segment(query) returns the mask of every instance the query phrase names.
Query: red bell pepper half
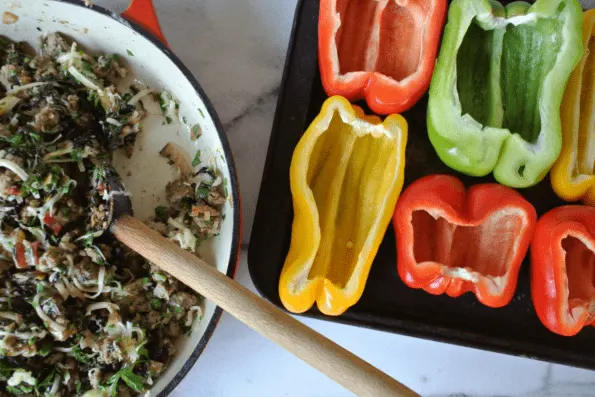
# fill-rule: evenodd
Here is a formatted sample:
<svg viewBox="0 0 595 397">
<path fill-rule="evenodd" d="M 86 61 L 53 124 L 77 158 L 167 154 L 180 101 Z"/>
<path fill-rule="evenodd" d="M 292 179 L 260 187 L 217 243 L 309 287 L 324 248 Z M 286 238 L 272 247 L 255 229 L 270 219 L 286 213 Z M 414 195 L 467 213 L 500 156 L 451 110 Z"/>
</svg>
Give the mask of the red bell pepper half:
<svg viewBox="0 0 595 397">
<path fill-rule="evenodd" d="M 457 297 L 469 291 L 473 292 L 481 303 L 490 307 L 501 307 L 507 305 L 513 297 L 521 265 L 529 247 L 537 219 L 536 211 L 532 205 L 513 189 L 494 183 L 475 185 L 466 191 L 462 182 L 455 177 L 446 175 L 432 175 L 417 180 L 404 191 L 397 203 L 393 219 L 396 234 L 397 254 L 397 265 L 400 277 L 410 287 L 423 289 L 427 292 L 437 295 L 445 293 L 452 297 Z"/>
<path fill-rule="evenodd" d="M 383 115 L 403 112 L 413 106 L 426 91 L 430 83 L 446 13 L 446 0 L 321 0 L 318 31 L 319 45 L 319 62 L 323 86 L 329 96 L 340 95 L 352 101 L 365 98 L 371 110 Z"/>
<path fill-rule="evenodd" d="M 540 319 L 547 328 L 560 335 L 569 336 L 576 335 L 585 326 L 595 326 L 595 208 L 577 205 L 569 205 L 552 209 L 541 217 L 537 225 L 531 248 L 531 287 L 533 303 Z"/>
</svg>

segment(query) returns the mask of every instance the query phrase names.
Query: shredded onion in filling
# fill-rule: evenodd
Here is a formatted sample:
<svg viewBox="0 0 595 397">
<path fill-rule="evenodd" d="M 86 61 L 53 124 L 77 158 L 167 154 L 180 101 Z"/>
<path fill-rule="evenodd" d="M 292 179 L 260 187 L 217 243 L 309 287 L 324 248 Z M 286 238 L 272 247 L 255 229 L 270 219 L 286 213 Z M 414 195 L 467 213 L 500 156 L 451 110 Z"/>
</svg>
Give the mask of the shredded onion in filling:
<svg viewBox="0 0 595 397">
<path fill-rule="evenodd" d="M 66 327 L 60 324 L 55 321 L 44 312 L 40 304 L 40 299 L 42 296 L 42 294 L 36 294 L 33 300 L 33 305 L 37 314 L 41 320 L 45 322 L 49 325 L 50 329 L 52 328 L 59 332 L 64 332 L 66 329 Z"/>
<path fill-rule="evenodd" d="M 84 75 L 76 68 L 74 66 L 70 66 L 68 69 L 69 73 L 79 81 L 85 86 L 89 88 L 97 91 L 101 91 L 101 89 L 96 83 L 92 81 Z"/>
<path fill-rule="evenodd" d="M 51 83 L 49 82 L 34 82 L 32 83 L 27 84 L 20 86 L 13 86 L 10 90 L 6 92 L 6 95 L 13 95 L 22 91 L 40 86 L 42 86 Z"/>
<path fill-rule="evenodd" d="M 128 105 L 136 105 L 138 102 L 140 100 L 146 96 L 156 92 L 156 90 L 154 89 L 144 89 L 139 92 L 135 95 L 128 101 Z"/>
<path fill-rule="evenodd" d="M 0 318 L 3 318 L 11 320 L 18 324 L 21 324 L 23 320 L 23 316 L 17 313 L 11 312 L 0 312 Z"/>
<path fill-rule="evenodd" d="M 14 162 L 10 160 L 4 159 L 0 159 L 0 167 L 6 168 L 9 169 L 18 176 L 21 180 L 25 181 L 27 180 L 29 176 L 26 171 L 22 169 L 19 165 Z"/>
<path fill-rule="evenodd" d="M 89 316 L 92 312 L 92 311 L 104 309 L 108 310 L 109 312 L 113 314 L 114 312 L 119 310 L 119 306 L 113 303 L 109 302 L 98 302 L 92 304 L 87 307 L 86 315 Z"/>
</svg>

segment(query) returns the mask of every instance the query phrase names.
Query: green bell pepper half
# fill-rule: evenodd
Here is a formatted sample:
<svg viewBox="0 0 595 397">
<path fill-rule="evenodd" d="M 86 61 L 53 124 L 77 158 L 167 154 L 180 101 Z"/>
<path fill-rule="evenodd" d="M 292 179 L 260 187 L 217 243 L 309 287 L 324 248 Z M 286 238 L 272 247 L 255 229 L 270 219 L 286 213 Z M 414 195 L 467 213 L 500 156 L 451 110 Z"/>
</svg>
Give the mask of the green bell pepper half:
<svg viewBox="0 0 595 397">
<path fill-rule="evenodd" d="M 538 0 L 532 5 L 525 2 L 513 2 L 505 7 L 496 1 L 484 0 L 453 0 L 450 6 L 441 48 L 430 87 L 427 118 L 429 138 L 441 160 L 451 168 L 472 176 L 484 176 L 492 172 L 496 180 L 505 185 L 519 188 L 532 186 L 543 179 L 561 152 L 560 106 L 565 87 L 571 73 L 582 56 L 581 30 L 583 16 L 581 6 L 577 0 Z"/>
</svg>

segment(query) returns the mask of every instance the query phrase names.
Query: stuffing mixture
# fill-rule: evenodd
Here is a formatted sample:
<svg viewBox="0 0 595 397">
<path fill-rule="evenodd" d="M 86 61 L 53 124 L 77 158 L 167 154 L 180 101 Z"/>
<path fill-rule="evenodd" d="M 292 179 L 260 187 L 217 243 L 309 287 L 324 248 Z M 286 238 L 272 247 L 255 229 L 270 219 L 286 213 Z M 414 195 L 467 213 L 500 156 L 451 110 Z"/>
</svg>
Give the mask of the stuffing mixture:
<svg viewBox="0 0 595 397">
<path fill-rule="evenodd" d="M 141 100 L 153 97 L 159 101 L 169 123 L 178 108 L 171 94 L 133 85 L 125 91 L 117 91 L 115 84 L 129 73 L 115 54 L 90 55 L 58 33 L 42 37 L 39 53 L 32 52 L 27 45 L 0 38 L 0 396 L 131 396 L 144 394 L 167 367 L 175 353 L 176 340 L 191 330 L 192 324 L 202 318 L 201 297 L 103 232 L 109 222 L 107 177 L 116 174 L 111 165 L 111 154 L 118 149 L 131 156 L 146 113 Z M 157 207 L 149 225 L 185 249 L 195 253 L 201 243 L 218 234 L 222 217 L 221 208 L 225 200 L 221 179 L 212 167 L 194 168 L 175 145 L 169 144 L 160 153 L 180 170 L 180 178 L 166 186 L 167 206 Z"/>
</svg>

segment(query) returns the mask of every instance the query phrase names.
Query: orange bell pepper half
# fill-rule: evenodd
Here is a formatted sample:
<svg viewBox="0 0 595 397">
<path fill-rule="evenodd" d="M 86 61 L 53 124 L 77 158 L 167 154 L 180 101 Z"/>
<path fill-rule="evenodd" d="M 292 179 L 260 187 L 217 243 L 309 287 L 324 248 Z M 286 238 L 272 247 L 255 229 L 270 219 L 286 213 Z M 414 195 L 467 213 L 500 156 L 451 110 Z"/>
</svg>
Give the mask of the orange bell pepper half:
<svg viewBox="0 0 595 397">
<path fill-rule="evenodd" d="M 423 288 L 426 292 L 436 295 L 445 293 L 452 297 L 457 297 L 471 290 L 484 305 L 495 308 L 507 305 L 513 297 L 516 287 L 519 271 L 533 235 L 537 217 L 534 207 L 514 189 L 493 183 L 475 185 L 466 191 L 462 182 L 453 176 L 443 175 L 432 175 L 417 180 L 403 192 L 397 204 L 393 218 L 396 235 L 398 272 L 405 284 L 413 288 Z"/>
<path fill-rule="evenodd" d="M 323 86 L 329 96 L 340 95 L 352 101 L 365 98 L 370 109 L 378 114 L 386 115 L 405 111 L 413 106 L 425 93 L 430 83 L 446 13 L 446 0 L 321 0 L 318 31 L 319 49 L 319 63 Z"/>
<path fill-rule="evenodd" d="M 534 307 L 542 323 L 553 332 L 565 336 L 577 335 L 584 326 L 595 326 L 595 208 L 581 205 L 568 205 L 550 210 L 539 219 L 531 246 L 531 290 Z"/>
</svg>

